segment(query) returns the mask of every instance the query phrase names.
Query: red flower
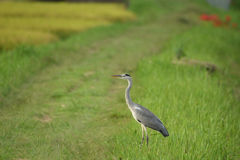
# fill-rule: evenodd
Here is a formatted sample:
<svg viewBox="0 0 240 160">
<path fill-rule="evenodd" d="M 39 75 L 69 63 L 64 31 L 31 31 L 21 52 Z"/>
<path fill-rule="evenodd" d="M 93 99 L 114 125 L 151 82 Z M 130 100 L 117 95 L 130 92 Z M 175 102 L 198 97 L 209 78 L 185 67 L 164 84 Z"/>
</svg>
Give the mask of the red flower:
<svg viewBox="0 0 240 160">
<path fill-rule="evenodd" d="M 209 20 L 209 16 L 205 14 L 203 14 L 200 16 L 200 20 L 204 21 L 208 21 Z"/>
<path fill-rule="evenodd" d="M 219 20 L 219 17 L 216 15 L 210 15 L 209 18 L 209 20 L 214 21 Z"/>
<path fill-rule="evenodd" d="M 236 28 L 237 26 L 236 22 L 235 24 L 234 22 L 232 25 L 233 28 Z"/>
<path fill-rule="evenodd" d="M 219 27 L 222 25 L 222 21 L 218 19 L 219 20 L 215 20 L 214 22 L 214 26 Z"/>
<path fill-rule="evenodd" d="M 230 22 L 229 21 L 231 20 L 231 17 L 230 16 L 226 16 L 226 21 Z"/>
</svg>

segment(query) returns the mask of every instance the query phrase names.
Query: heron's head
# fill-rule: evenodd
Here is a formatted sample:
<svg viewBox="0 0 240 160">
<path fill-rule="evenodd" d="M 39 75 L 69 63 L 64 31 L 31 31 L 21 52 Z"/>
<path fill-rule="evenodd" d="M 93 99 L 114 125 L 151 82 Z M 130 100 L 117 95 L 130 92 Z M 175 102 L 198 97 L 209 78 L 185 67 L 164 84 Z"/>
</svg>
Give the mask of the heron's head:
<svg viewBox="0 0 240 160">
<path fill-rule="evenodd" d="M 126 74 L 116 75 L 112 75 L 112 77 L 116 77 L 122 79 L 131 79 L 130 75 L 125 73 Z"/>
</svg>

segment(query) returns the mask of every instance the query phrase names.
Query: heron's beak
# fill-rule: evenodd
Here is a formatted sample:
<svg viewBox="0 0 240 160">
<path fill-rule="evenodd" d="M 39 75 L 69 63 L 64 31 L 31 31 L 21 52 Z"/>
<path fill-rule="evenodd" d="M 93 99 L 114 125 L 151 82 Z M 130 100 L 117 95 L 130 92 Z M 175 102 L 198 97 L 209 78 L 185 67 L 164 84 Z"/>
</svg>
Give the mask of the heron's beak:
<svg viewBox="0 0 240 160">
<path fill-rule="evenodd" d="M 113 75 L 110 77 L 123 77 L 120 75 Z"/>
</svg>

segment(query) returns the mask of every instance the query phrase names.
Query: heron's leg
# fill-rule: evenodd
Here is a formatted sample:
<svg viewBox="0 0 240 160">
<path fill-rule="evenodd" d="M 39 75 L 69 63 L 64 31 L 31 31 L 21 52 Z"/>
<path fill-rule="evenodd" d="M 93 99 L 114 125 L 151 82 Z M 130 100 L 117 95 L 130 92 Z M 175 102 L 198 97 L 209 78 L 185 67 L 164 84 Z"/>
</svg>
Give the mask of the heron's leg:
<svg viewBox="0 0 240 160">
<path fill-rule="evenodd" d="M 141 124 L 142 130 L 142 139 L 141 146 L 143 144 L 144 136 L 144 127 L 143 129 L 144 125 Z"/>
<path fill-rule="evenodd" d="M 149 140 L 146 127 L 143 125 L 143 127 L 145 131 L 147 139 L 147 146 L 148 144 L 148 140 Z"/>
</svg>

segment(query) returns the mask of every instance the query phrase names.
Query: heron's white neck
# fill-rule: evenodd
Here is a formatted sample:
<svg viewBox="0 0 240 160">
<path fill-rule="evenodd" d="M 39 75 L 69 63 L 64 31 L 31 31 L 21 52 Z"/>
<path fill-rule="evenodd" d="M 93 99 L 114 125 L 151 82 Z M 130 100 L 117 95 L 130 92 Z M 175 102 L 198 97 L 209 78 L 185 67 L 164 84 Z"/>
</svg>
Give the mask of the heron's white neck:
<svg viewBox="0 0 240 160">
<path fill-rule="evenodd" d="M 131 79 L 127 79 L 128 83 L 128 87 L 126 88 L 125 95 L 126 102 L 130 110 L 132 110 L 132 108 L 134 103 L 132 101 L 130 97 L 130 90 L 132 86 L 132 79 L 130 78 Z"/>
</svg>

